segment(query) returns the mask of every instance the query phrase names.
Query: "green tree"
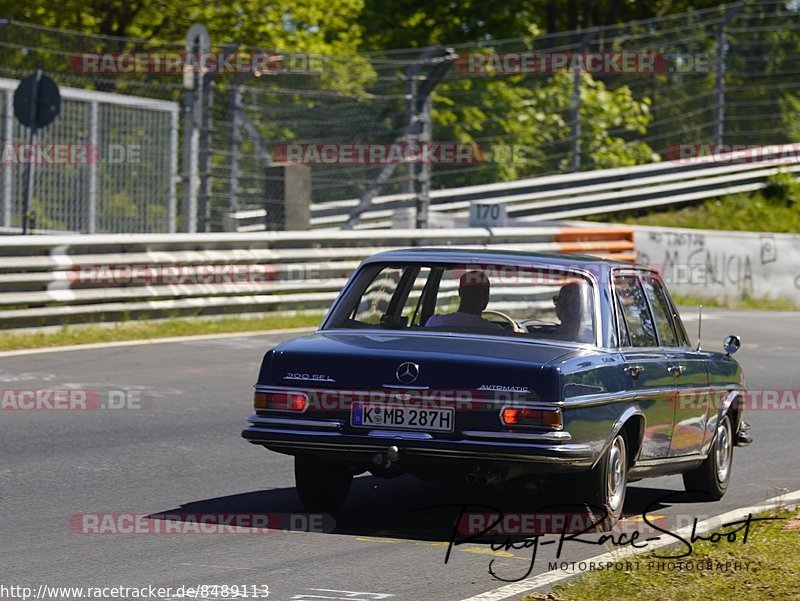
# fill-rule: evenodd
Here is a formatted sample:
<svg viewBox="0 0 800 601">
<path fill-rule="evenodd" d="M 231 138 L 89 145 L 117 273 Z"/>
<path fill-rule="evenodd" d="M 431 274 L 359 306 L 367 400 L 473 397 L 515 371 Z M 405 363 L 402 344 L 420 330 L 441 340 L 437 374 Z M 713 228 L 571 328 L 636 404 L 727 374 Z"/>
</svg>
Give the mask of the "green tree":
<svg viewBox="0 0 800 601">
<path fill-rule="evenodd" d="M 437 170 L 448 186 L 517 179 L 543 173 L 568 170 L 570 162 L 572 125 L 570 115 L 573 90 L 573 75 L 562 73 L 544 79 L 493 76 L 454 79 L 443 83 L 434 96 L 434 138 L 476 144 L 490 161 L 479 170 Z M 623 85 L 611 91 L 601 82 L 584 73 L 581 77 L 581 96 L 580 109 L 582 169 L 601 168 L 632 165 L 659 159 L 645 143 L 635 139 L 643 133 L 651 118 L 648 98 L 636 100 L 628 88 Z"/>
</svg>

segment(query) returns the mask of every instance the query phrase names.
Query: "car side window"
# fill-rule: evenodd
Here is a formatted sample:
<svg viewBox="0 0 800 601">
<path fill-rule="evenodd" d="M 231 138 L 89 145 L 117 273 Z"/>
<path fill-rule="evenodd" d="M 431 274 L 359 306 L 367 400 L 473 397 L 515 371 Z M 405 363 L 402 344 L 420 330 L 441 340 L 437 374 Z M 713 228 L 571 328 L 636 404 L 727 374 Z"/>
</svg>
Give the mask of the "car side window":
<svg viewBox="0 0 800 601">
<path fill-rule="evenodd" d="M 614 280 L 617 297 L 628 331 L 631 346 L 638 347 L 654 347 L 658 344 L 653 322 L 644 292 L 637 276 L 630 273 L 630 275 L 615 275 Z"/>
<path fill-rule="evenodd" d="M 631 341 L 630 334 L 620 304 L 618 296 L 615 300 L 615 310 L 617 325 L 617 335 L 619 342 L 619 346 L 623 347 L 627 346 L 631 346 Z"/>
<path fill-rule="evenodd" d="M 407 324 L 412 325 L 421 325 L 421 310 L 422 294 L 426 284 L 430 277 L 431 271 L 431 267 L 422 267 L 419 271 L 415 278 L 405 303 L 402 309 L 402 316 Z"/>
<path fill-rule="evenodd" d="M 678 337 L 674 323 L 671 309 L 661 282 L 651 275 L 646 274 L 642 278 L 643 286 L 647 297 L 650 303 L 659 337 L 662 346 L 671 347 L 675 347 L 679 346 Z"/>
<path fill-rule="evenodd" d="M 386 267 L 379 272 L 370 283 L 363 294 L 359 303 L 354 309 L 352 318 L 356 321 L 365 324 L 377 325 L 381 323 L 381 319 L 388 309 L 392 298 L 403 273 L 403 269 L 396 267 Z"/>
</svg>

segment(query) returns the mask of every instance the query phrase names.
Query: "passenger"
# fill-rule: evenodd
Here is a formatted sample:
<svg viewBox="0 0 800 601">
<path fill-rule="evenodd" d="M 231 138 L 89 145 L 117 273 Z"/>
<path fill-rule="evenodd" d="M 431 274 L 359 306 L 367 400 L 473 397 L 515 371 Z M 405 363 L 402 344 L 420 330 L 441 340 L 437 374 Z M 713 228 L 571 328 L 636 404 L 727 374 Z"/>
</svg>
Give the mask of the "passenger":
<svg viewBox="0 0 800 601">
<path fill-rule="evenodd" d="M 583 342 L 593 342 L 591 329 L 583 326 L 586 319 L 582 284 L 578 282 L 571 282 L 561 288 L 558 295 L 553 298 L 556 315 L 560 322 L 554 333 L 556 338 L 564 340 Z M 590 324 L 592 319 L 588 315 Z"/>
<path fill-rule="evenodd" d="M 453 313 L 444 315 L 432 315 L 426 322 L 426 327 L 452 326 L 463 327 L 480 327 L 490 329 L 503 329 L 500 325 L 491 322 L 482 318 L 481 314 L 487 307 L 490 296 L 490 283 L 486 274 L 480 271 L 471 271 L 463 274 L 459 281 L 459 293 L 460 303 L 457 311 Z"/>
</svg>

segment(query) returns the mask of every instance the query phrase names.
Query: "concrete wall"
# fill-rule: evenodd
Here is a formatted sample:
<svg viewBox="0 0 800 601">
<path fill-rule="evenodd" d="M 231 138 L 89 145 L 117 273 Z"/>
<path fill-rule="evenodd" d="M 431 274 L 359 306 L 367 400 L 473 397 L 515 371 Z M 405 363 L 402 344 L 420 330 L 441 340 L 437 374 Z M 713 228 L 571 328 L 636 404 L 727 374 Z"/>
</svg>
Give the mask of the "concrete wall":
<svg viewBox="0 0 800 601">
<path fill-rule="evenodd" d="M 635 235 L 638 262 L 652 265 L 661 271 L 673 294 L 690 294 L 705 298 L 726 299 L 738 299 L 748 296 L 756 298 L 786 298 L 800 304 L 800 235 L 722 231 L 636 226 Z"/>
</svg>

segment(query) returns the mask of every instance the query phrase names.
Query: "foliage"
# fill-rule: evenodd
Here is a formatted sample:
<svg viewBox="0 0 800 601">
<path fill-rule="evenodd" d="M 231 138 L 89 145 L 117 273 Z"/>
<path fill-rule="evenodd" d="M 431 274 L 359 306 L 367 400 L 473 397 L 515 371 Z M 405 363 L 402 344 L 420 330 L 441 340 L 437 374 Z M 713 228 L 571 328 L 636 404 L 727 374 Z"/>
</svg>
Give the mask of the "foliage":
<svg viewBox="0 0 800 601">
<path fill-rule="evenodd" d="M 715 9 L 720 3 L 715 0 L 658 0 L 643 2 L 633 2 L 622 0 L 594 0 L 579 2 L 572 0 L 507 0 L 503 2 L 481 2 L 477 0 L 464 0 L 457 2 L 432 2 L 425 0 L 397 0 L 388 11 L 385 0 L 366 0 L 359 22 L 364 31 L 365 40 L 371 47 L 388 48 L 423 47 L 432 44 L 450 44 L 521 37 L 529 34 L 531 28 L 548 33 L 590 28 L 595 26 L 610 25 L 693 10 Z"/>
<path fill-rule="evenodd" d="M 569 152 L 569 144 L 572 128 L 570 113 L 573 91 L 573 75 L 559 72 L 548 79 L 518 76 L 470 78 L 462 78 L 446 81 L 438 87 L 434 99 L 434 119 L 437 139 L 476 143 L 491 160 L 501 155 L 513 160 L 495 160 L 492 170 L 484 169 L 481 174 L 485 181 L 511 180 L 549 171 L 569 170 L 568 160 L 553 158 Z M 580 112 L 582 169 L 625 166 L 658 160 L 658 156 L 644 143 L 635 139 L 635 134 L 642 134 L 650 120 L 649 99 L 636 100 L 625 85 L 612 90 L 588 74 L 581 74 Z M 458 102 L 459 98 L 469 94 L 470 102 Z M 623 138 L 624 133 L 633 134 L 632 139 Z"/>
<path fill-rule="evenodd" d="M 795 209 L 800 208 L 800 182 L 795 176 L 788 172 L 784 171 L 780 172 L 768 178 L 766 187 L 763 192 L 764 199 L 777 206 L 790 207 Z"/>
<path fill-rule="evenodd" d="M 789 175 L 792 181 L 788 181 L 785 176 L 771 178 L 769 185 L 766 189 L 748 194 L 739 194 L 708 200 L 680 208 L 671 207 L 666 210 L 645 213 L 637 212 L 623 212 L 610 215 L 596 215 L 591 220 L 643 225 L 742 231 L 756 231 L 782 233 L 800 233 L 800 211 L 798 211 L 798 181 Z"/>
<path fill-rule="evenodd" d="M 363 0 L 295 0 L 290 3 L 265 3 L 259 0 L 236 0 L 225 3 L 209 3 L 190 0 L 156 0 L 149 2 L 122 0 L 68 0 L 56 3 L 51 0 L 33 0 L 24 4 L 2 0 L 0 10 L 5 17 L 50 26 L 110 36 L 123 36 L 142 39 L 183 40 L 189 27 L 194 23 L 206 24 L 214 41 L 220 44 L 235 42 L 261 49 L 337 55 L 355 51 L 361 40 L 361 28 L 352 24 L 363 10 Z"/>
</svg>

